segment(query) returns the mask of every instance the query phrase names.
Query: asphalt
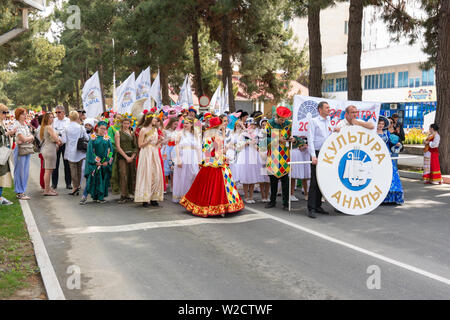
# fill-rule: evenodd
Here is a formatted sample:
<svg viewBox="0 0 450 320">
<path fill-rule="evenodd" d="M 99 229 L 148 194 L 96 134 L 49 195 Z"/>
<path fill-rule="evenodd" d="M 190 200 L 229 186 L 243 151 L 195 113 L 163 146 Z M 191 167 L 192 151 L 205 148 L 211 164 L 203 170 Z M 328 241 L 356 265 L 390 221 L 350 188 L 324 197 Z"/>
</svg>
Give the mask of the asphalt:
<svg viewBox="0 0 450 320">
<path fill-rule="evenodd" d="M 450 299 L 450 272 L 449 228 L 450 224 L 450 185 L 424 185 L 417 180 L 402 179 L 406 203 L 402 206 L 381 206 L 371 213 L 363 216 L 351 216 L 335 213 L 326 202 L 323 207 L 331 213 L 312 220 L 306 216 L 306 201 L 293 202 L 292 212 L 281 211 L 281 203 L 274 209 L 265 209 L 263 202 L 248 206 L 243 211 L 220 218 L 198 219 L 167 198 L 160 208 L 144 208 L 135 203 L 117 204 L 118 196 L 111 196 L 106 204 L 87 203 L 84 207 L 78 204 L 79 198 L 67 195 L 68 190 L 58 189 L 60 197 L 43 197 L 38 186 L 38 160 L 33 158 L 28 192 L 33 197 L 29 203 L 66 299 L 317 299 Z M 380 289 L 368 289 L 369 269 L 374 266 L 380 270 Z M 71 273 L 67 271 L 70 266 L 77 266 L 81 272 L 81 289 L 70 289 Z M 371 255 L 356 250 L 333 239 L 367 250 Z M 378 258 L 376 254 L 392 259 L 394 264 Z M 110 227 L 103 230 L 87 229 L 94 226 Z M 132 225 L 134 231 L 124 231 L 126 225 Z M 439 277 L 432 278 L 428 273 Z"/>
</svg>

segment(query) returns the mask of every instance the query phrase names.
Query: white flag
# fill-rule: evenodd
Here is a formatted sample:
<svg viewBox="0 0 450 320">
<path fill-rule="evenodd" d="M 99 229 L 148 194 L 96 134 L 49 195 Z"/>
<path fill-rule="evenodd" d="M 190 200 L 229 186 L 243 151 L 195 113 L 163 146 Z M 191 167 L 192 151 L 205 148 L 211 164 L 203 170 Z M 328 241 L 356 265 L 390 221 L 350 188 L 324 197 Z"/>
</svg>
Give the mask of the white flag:
<svg viewBox="0 0 450 320">
<path fill-rule="evenodd" d="M 186 107 L 193 105 L 193 98 L 190 84 L 190 80 L 189 75 L 186 75 L 185 79 L 182 86 L 180 90 L 178 101 L 177 103 L 179 106 Z"/>
<path fill-rule="evenodd" d="M 157 105 L 157 109 L 161 109 L 162 105 L 161 91 L 160 80 L 160 73 L 158 69 L 158 73 L 153 83 L 150 90 L 150 96 L 155 100 Z"/>
<path fill-rule="evenodd" d="M 219 85 L 212 97 L 211 100 L 210 104 L 209 106 L 211 111 L 213 111 L 216 115 L 219 114 L 220 110 L 221 102 L 221 83 L 219 83 Z M 216 109 L 216 104 L 218 104 L 218 106 Z"/>
<path fill-rule="evenodd" d="M 151 107 L 151 103 L 150 92 L 151 84 L 150 67 L 141 72 L 139 76 L 136 80 L 136 100 L 146 99 L 143 105 L 143 109 L 150 109 Z"/>
<path fill-rule="evenodd" d="M 133 72 L 120 86 L 117 90 L 118 108 L 117 112 L 120 114 L 130 113 L 133 105 L 136 100 L 136 92 L 135 73 Z"/>
<path fill-rule="evenodd" d="M 220 108 L 220 114 L 222 114 L 226 111 L 229 111 L 229 107 L 228 88 L 228 79 L 227 79 L 225 88 L 222 92 L 222 98 Z"/>
<path fill-rule="evenodd" d="M 83 87 L 82 91 L 82 95 L 83 107 L 86 112 L 86 116 L 89 118 L 94 118 L 103 112 L 103 103 L 100 84 L 98 72 L 96 72 L 91 78 L 86 81 Z"/>
</svg>

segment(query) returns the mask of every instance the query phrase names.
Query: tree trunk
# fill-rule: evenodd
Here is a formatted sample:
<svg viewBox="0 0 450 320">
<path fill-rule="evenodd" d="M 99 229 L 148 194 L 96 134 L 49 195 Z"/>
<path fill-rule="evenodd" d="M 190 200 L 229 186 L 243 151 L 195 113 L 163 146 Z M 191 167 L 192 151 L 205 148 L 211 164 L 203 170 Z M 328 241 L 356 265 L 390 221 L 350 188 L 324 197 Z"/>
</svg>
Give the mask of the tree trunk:
<svg viewBox="0 0 450 320">
<path fill-rule="evenodd" d="M 361 71 L 360 63 L 361 57 L 361 35 L 363 11 L 363 5 L 361 0 L 350 0 L 349 15 L 348 31 L 347 54 L 347 68 L 348 100 L 362 101 Z"/>
<path fill-rule="evenodd" d="M 162 101 L 163 105 L 170 105 L 170 100 L 168 84 L 168 76 L 167 67 L 165 66 L 161 66 L 160 69 L 160 79 L 162 95 Z"/>
<path fill-rule="evenodd" d="M 441 172 L 445 175 L 450 174 L 450 89 L 449 85 L 450 81 L 450 31 L 450 23 L 449 19 L 450 15 L 450 2 L 447 0 L 440 0 L 440 6 L 437 41 L 436 78 L 437 100 L 436 122 L 440 128 L 439 133 L 441 138 L 439 147 Z"/>
<path fill-rule="evenodd" d="M 99 73 L 101 92 L 102 98 L 103 112 L 107 111 L 106 110 L 105 98 L 103 80 L 103 65 L 104 64 L 100 63 L 99 68 Z M 101 56 L 102 58 L 102 51 L 101 46 L 98 50 L 100 58 Z"/>
<path fill-rule="evenodd" d="M 204 92 L 203 93 L 202 77 L 201 66 L 199 50 L 198 33 L 199 26 L 198 23 L 198 19 L 195 15 L 193 18 L 194 19 L 193 26 L 192 38 L 193 56 L 194 65 L 195 73 L 195 88 L 197 97 L 203 96 Z"/>
<path fill-rule="evenodd" d="M 76 105 L 78 109 L 79 110 L 84 108 L 81 107 L 82 105 L 80 94 L 80 90 L 79 81 L 77 78 L 75 87 L 76 93 Z"/>
<path fill-rule="evenodd" d="M 230 42 L 230 38 L 231 24 L 228 15 L 224 14 L 222 18 L 223 29 L 222 36 L 221 47 L 222 59 L 221 63 L 222 69 L 222 76 L 223 88 L 225 88 L 228 79 L 229 96 L 228 94 L 229 108 L 230 112 L 232 113 L 236 111 L 234 97 L 232 87 L 232 68 L 231 63 Z"/>
<path fill-rule="evenodd" d="M 313 0 L 310 0 L 308 8 L 308 26 L 309 48 L 310 67 L 309 74 L 309 95 L 316 97 L 322 97 L 321 87 L 322 83 L 322 51 L 320 35 L 320 8 L 317 4 L 312 4 Z"/>
</svg>

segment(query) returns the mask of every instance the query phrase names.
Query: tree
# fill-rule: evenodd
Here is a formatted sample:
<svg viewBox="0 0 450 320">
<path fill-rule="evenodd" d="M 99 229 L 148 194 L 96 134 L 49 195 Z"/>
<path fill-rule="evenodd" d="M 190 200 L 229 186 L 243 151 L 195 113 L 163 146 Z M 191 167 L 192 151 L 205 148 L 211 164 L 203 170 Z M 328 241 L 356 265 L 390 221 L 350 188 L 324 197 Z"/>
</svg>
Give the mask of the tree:
<svg viewBox="0 0 450 320">
<path fill-rule="evenodd" d="M 426 16 L 422 18 L 413 18 L 406 10 L 406 0 L 399 0 L 394 3 L 390 0 L 384 0 L 383 3 L 384 12 L 383 17 L 388 24 L 390 31 L 399 37 L 400 34 L 408 35 L 411 43 L 417 41 L 420 29 L 424 29 L 425 46 L 424 50 L 430 57 L 428 61 L 423 67 L 427 69 L 432 66 L 436 66 L 436 83 L 437 99 L 436 122 L 440 127 L 440 133 L 441 139 L 439 148 L 441 169 L 443 174 L 450 174 L 450 89 L 448 84 L 450 83 L 450 31 L 450 1 L 446 0 L 420 0 L 422 9 L 426 12 Z"/>
<path fill-rule="evenodd" d="M 360 67 L 362 45 L 361 42 L 361 35 L 363 12 L 363 1 L 359 0 L 350 0 L 349 14 L 348 31 L 347 54 L 347 72 L 348 94 L 348 100 L 362 101 L 361 71 L 361 65 Z"/>
</svg>

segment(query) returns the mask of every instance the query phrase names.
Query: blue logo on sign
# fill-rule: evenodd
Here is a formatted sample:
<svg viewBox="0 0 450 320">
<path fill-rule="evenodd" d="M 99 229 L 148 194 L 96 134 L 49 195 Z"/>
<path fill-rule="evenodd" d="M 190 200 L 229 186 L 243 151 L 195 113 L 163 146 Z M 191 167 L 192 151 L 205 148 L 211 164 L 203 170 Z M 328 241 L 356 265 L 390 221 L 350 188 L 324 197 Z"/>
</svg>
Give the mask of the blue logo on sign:
<svg viewBox="0 0 450 320">
<path fill-rule="evenodd" d="M 339 177 L 344 186 L 349 189 L 353 191 L 358 191 L 363 189 L 367 187 L 371 181 L 372 171 L 372 161 L 369 155 L 365 152 L 356 148 L 351 150 L 344 154 L 339 163 L 338 171 L 339 173 Z"/>
<path fill-rule="evenodd" d="M 307 100 L 300 105 L 297 118 L 301 120 L 307 118 L 308 114 L 310 114 L 310 117 L 313 118 L 319 115 L 318 110 L 317 108 L 318 104 L 317 102 L 311 100 Z"/>
</svg>

